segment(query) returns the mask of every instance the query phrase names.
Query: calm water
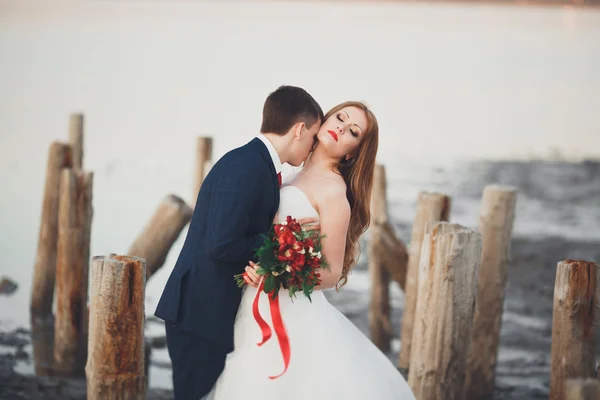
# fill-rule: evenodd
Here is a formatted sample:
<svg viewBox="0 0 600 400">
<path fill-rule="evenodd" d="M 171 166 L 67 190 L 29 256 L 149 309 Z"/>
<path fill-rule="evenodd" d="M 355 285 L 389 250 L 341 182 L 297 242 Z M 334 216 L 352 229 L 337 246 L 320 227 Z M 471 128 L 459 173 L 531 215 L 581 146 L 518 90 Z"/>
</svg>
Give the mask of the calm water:
<svg viewBox="0 0 600 400">
<path fill-rule="evenodd" d="M 215 158 L 251 139 L 259 127 L 262 102 L 269 92 L 282 83 L 304 86 L 326 109 L 346 99 L 366 100 L 378 116 L 381 132 L 379 161 L 387 166 L 391 212 L 400 224 L 410 224 L 414 215 L 414 202 L 419 190 L 442 190 L 456 197 L 451 218 L 469 226 L 476 225 L 481 182 L 502 181 L 520 186 L 515 235 L 559 234 L 574 238 L 586 236 L 600 237 L 600 193 L 597 168 L 579 164 L 564 164 L 534 161 L 600 157 L 600 10 L 563 7 L 530 8 L 526 7 L 401 4 L 290 3 L 286 4 L 115 2 L 105 1 L 76 6 L 21 6 L 17 1 L 0 3 L 0 177 L 2 192 L 0 199 L 0 275 L 7 274 L 21 284 L 15 296 L 0 299 L 0 327 L 25 324 L 38 231 L 48 145 L 54 140 L 66 139 L 69 112 L 85 112 L 85 168 L 94 171 L 94 214 L 91 254 L 124 253 L 163 197 L 170 193 L 192 199 L 195 136 L 213 135 Z M 151 313 L 182 244 L 182 236 L 170 253 L 165 267 L 148 282 L 147 314 Z M 493 168 L 463 162 L 478 159 L 518 159 L 524 162 L 494 164 Z M 358 273 L 351 285 L 367 299 L 368 276 Z M 157 378 L 153 384 L 169 386 L 168 379 Z M 402 306 L 402 293 L 395 294 L 398 308 Z"/>
</svg>

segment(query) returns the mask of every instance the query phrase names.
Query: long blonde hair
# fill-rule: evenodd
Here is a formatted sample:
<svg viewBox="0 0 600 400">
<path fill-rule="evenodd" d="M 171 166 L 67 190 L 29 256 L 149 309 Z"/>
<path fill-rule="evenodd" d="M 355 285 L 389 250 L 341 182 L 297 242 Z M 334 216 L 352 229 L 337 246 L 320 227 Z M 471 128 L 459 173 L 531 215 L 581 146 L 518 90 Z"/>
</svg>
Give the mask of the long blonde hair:
<svg viewBox="0 0 600 400">
<path fill-rule="evenodd" d="M 346 107 L 356 107 L 365 113 L 367 120 L 367 126 L 363 134 L 363 138 L 350 160 L 341 159 L 338 167 L 347 187 L 347 197 L 351 210 L 351 214 L 346 241 L 342 275 L 336 286 L 337 291 L 347 283 L 349 273 L 358 260 L 360 252 L 359 238 L 366 231 L 370 224 L 370 203 L 378 143 L 378 121 L 372 112 L 365 104 L 355 101 L 348 101 L 335 106 L 325 114 L 323 121 Z"/>
</svg>

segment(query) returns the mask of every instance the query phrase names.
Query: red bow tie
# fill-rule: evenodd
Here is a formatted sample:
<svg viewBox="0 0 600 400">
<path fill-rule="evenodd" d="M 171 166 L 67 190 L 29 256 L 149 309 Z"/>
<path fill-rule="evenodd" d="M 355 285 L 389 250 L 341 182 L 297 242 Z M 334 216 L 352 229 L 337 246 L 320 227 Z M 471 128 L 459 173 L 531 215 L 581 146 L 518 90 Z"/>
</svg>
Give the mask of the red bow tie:
<svg viewBox="0 0 600 400">
<path fill-rule="evenodd" d="M 279 186 L 281 189 L 282 183 L 282 176 L 280 171 L 277 175 L 278 179 Z"/>
</svg>

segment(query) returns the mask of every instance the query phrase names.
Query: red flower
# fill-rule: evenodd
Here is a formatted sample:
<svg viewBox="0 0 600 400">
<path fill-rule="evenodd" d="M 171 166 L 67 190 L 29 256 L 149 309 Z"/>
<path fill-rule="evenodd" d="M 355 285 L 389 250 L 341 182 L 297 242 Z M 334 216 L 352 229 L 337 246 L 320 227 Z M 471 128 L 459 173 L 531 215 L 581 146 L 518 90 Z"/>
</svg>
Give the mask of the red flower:
<svg viewBox="0 0 600 400">
<path fill-rule="evenodd" d="M 275 224 L 273 227 L 276 236 L 278 236 L 279 235 L 282 229 L 286 229 L 286 226 L 282 224 Z"/>
<path fill-rule="evenodd" d="M 301 242 L 297 241 L 291 245 L 291 249 L 296 252 L 300 252 L 303 253 L 304 247 Z"/>
<path fill-rule="evenodd" d="M 293 260 L 296 253 L 295 253 L 290 249 L 286 249 L 282 252 L 280 251 L 278 255 L 278 260 L 284 262 Z"/>
<path fill-rule="evenodd" d="M 295 257 L 291 260 L 291 267 L 296 270 L 300 271 L 305 264 L 305 254 L 295 253 Z"/>
<path fill-rule="evenodd" d="M 292 216 L 287 216 L 286 219 L 287 226 L 289 227 L 291 231 L 295 232 L 299 232 L 301 231 L 301 227 L 297 220 L 291 217 Z"/>
<path fill-rule="evenodd" d="M 306 238 L 303 242 L 303 246 L 307 249 L 312 248 L 314 249 L 314 242 L 312 238 Z"/>
<path fill-rule="evenodd" d="M 278 236 L 278 240 L 280 247 L 280 252 L 285 250 L 282 247 L 290 246 L 294 244 L 297 240 L 292 231 L 288 229 L 282 229 L 279 234 Z"/>
<path fill-rule="evenodd" d="M 319 267 L 320 263 L 320 259 L 319 259 L 315 257 L 309 257 L 307 261 L 307 264 L 312 267 L 315 268 Z"/>
</svg>

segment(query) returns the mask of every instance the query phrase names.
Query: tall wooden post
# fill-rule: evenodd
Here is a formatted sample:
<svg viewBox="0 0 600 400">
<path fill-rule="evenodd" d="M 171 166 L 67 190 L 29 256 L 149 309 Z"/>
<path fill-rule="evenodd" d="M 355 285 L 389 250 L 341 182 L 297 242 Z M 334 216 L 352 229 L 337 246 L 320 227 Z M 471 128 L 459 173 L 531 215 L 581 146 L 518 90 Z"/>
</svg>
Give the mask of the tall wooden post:
<svg viewBox="0 0 600 400">
<path fill-rule="evenodd" d="M 55 328 L 54 367 L 56 375 L 67 377 L 83 377 L 87 352 L 88 311 L 87 306 L 89 259 L 90 255 L 90 240 L 92 220 L 92 195 L 93 173 L 85 173 L 80 170 L 63 169 L 60 191 L 57 257 L 56 272 L 56 311 Z"/>
<path fill-rule="evenodd" d="M 371 236 L 368 249 L 369 269 L 372 285 L 369 312 L 369 324 L 370 338 L 375 345 L 384 352 L 389 351 L 392 332 L 390 318 L 389 282 L 389 274 L 379 257 L 383 254 L 381 242 L 382 231 L 381 226 L 388 222 L 388 215 L 386 193 L 386 187 L 385 168 L 381 165 L 377 165 L 375 169 L 373 190 L 371 201 L 372 224 L 371 231 Z"/>
<path fill-rule="evenodd" d="M 408 375 L 411 356 L 413 329 L 415 321 L 414 315 L 418 293 L 418 277 L 419 265 L 421 254 L 422 243 L 427 223 L 431 222 L 448 221 L 450 206 L 450 198 L 443 194 L 437 193 L 421 192 L 418 197 L 416 209 L 416 217 L 412 229 L 411 241 L 409 247 L 408 267 L 407 271 L 405 287 L 405 302 L 401 325 L 401 344 L 398 367 L 405 377 Z"/>
<path fill-rule="evenodd" d="M 153 216 L 133 243 L 128 251 L 128 255 L 146 259 L 147 280 L 163 265 L 170 249 L 179 236 L 181 232 L 191 219 L 193 211 L 182 199 L 177 196 L 170 194 L 160 203 Z"/>
<path fill-rule="evenodd" d="M 37 316 L 31 313 L 30 317 L 31 329 L 31 334 L 32 356 L 34 364 L 34 372 L 36 376 L 54 376 L 54 332 L 55 320 L 53 315 L 41 316 Z"/>
<path fill-rule="evenodd" d="M 32 284 L 30 309 L 32 314 L 45 318 L 52 315 L 52 309 L 55 281 L 58 223 L 59 190 L 61 169 L 70 167 L 72 162 L 70 146 L 57 142 L 50 144 L 41 217 L 38 244 Z"/>
<path fill-rule="evenodd" d="M 90 314 L 87 364 L 85 369 L 87 381 L 87 400 L 111 399 L 120 400 L 145 399 L 146 386 L 144 368 L 145 364 L 144 335 L 144 309 L 146 266 L 145 260 L 135 257 L 115 256 L 107 257 L 97 256 L 92 259 L 92 281 L 90 297 Z"/>
<path fill-rule="evenodd" d="M 561 400 L 565 398 L 565 380 L 572 378 L 596 377 L 595 362 L 596 333 L 599 315 L 598 310 L 600 303 L 600 268 L 596 263 L 580 260 L 566 260 L 558 263 L 556 273 L 553 310 L 551 362 L 550 400 Z"/>
<path fill-rule="evenodd" d="M 83 158 L 84 152 L 83 147 L 84 119 L 83 114 L 78 113 L 74 113 L 70 115 L 69 126 L 69 144 L 71 145 L 73 157 L 72 168 L 80 170 L 83 168 Z"/>
<path fill-rule="evenodd" d="M 194 208 L 199 191 L 203 181 L 210 169 L 212 158 L 213 139 L 210 137 L 198 137 L 196 145 L 196 171 L 194 188 L 192 204 L 192 208 Z"/>
<path fill-rule="evenodd" d="M 479 231 L 482 235 L 482 255 L 478 278 L 478 287 L 473 326 L 473 335 L 467 363 L 467 399 L 489 399 L 493 397 L 495 385 L 495 374 L 505 293 L 512 230 L 515 214 L 517 191 L 516 187 L 508 186 L 489 185 L 484 188 L 482 199 L 482 207 L 479 219 Z"/>
<path fill-rule="evenodd" d="M 464 399 L 467 352 L 470 344 L 476 292 L 477 288 L 477 277 L 482 247 L 480 234 L 459 225 L 440 222 L 434 225 L 430 223 L 424 236 L 422 254 L 420 263 L 418 297 L 416 307 L 409 378 L 408 382 L 418 400 Z"/>
</svg>

